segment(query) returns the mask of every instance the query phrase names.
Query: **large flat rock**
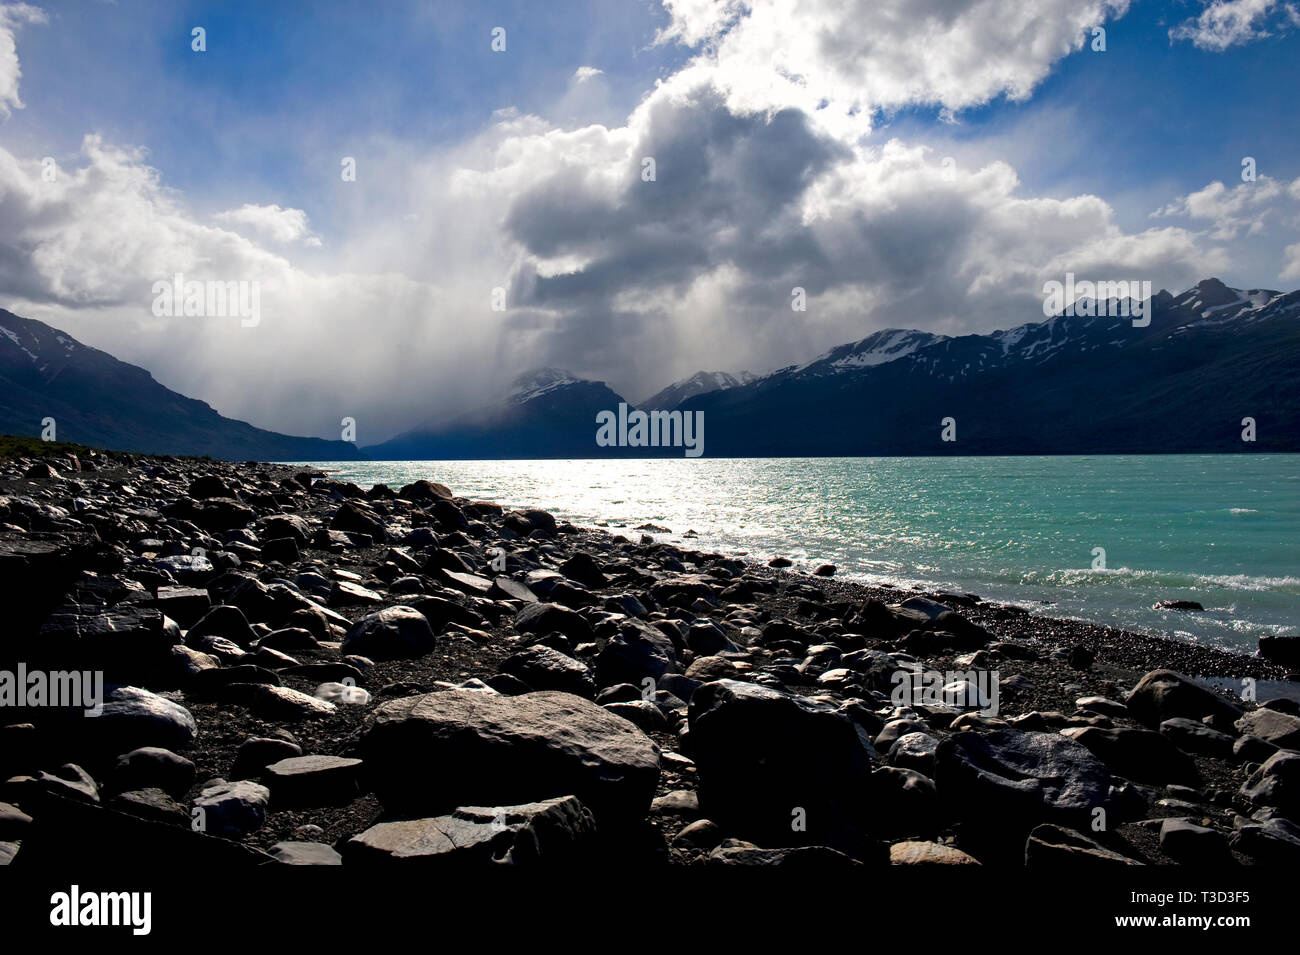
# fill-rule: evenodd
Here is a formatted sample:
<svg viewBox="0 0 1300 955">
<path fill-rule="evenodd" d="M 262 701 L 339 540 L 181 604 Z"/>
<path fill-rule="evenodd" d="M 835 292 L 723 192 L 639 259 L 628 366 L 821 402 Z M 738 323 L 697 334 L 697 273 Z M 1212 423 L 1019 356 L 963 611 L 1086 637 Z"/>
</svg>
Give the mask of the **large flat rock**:
<svg viewBox="0 0 1300 955">
<path fill-rule="evenodd" d="M 472 691 L 454 690 L 398 700 L 382 705 L 369 717 L 359 745 L 375 790 L 387 808 L 409 814 L 446 812 L 465 805 L 514 805 L 566 795 L 576 795 L 603 824 L 632 823 L 646 816 L 659 774 L 659 748 L 635 725 L 578 696 L 551 691 L 529 693 L 514 697 Z"/>
</svg>

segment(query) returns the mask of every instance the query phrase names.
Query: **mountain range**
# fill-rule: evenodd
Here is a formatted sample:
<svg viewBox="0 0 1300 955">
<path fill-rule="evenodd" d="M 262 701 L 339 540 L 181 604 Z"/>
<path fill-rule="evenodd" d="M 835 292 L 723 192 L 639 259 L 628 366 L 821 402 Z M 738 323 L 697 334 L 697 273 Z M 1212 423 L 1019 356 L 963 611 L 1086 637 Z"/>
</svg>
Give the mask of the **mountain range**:
<svg viewBox="0 0 1300 955">
<path fill-rule="evenodd" d="M 813 360 L 757 377 L 703 371 L 658 393 L 637 408 L 704 413 L 706 456 L 809 456 L 1300 451 L 1300 292 L 1230 288 L 1217 279 L 1207 279 L 1177 296 L 1162 290 L 1149 302 L 1149 324 L 1135 323 L 1115 300 L 1075 312 L 1105 312 L 1104 316 L 1060 315 L 987 334 L 951 336 L 891 328 L 831 349 Z M 523 376 L 505 400 L 449 425 L 429 425 L 364 450 L 374 458 L 681 456 L 681 449 L 597 446 L 595 416 L 627 402 L 602 382 L 585 380 L 556 368 Z M 1245 417 L 1255 421 L 1255 441 L 1242 441 Z"/>
<path fill-rule="evenodd" d="M 45 419 L 53 419 L 56 440 L 141 453 L 206 456 L 229 460 L 352 460 L 364 457 L 352 443 L 280 434 L 224 417 L 202 401 L 183 396 L 158 383 L 147 371 L 80 342 L 46 324 L 0 309 L 0 431 L 17 435 L 42 435 Z"/>
<path fill-rule="evenodd" d="M 1059 315 L 987 334 L 953 336 L 890 328 L 762 376 L 703 370 L 634 405 L 603 383 L 546 367 L 522 374 L 499 401 L 451 420 L 426 424 L 359 451 L 352 443 L 279 434 L 222 416 L 205 403 L 170 391 L 145 372 L 43 324 L 0 309 L 0 431 L 39 435 L 43 419 L 55 418 L 58 439 L 125 450 L 242 459 L 284 460 L 561 458 L 682 456 L 682 447 L 601 446 L 596 441 L 599 413 L 682 412 L 706 423 L 703 448 L 706 456 L 821 456 L 967 454 L 1300 451 L 1300 292 L 1230 288 L 1217 279 L 1207 279 L 1177 296 L 1161 290 L 1149 303 L 1149 325 L 1120 316 L 1119 302 L 1077 311 L 1106 313 Z M 1246 418 L 1253 419 L 1254 442 L 1242 441 Z"/>
</svg>

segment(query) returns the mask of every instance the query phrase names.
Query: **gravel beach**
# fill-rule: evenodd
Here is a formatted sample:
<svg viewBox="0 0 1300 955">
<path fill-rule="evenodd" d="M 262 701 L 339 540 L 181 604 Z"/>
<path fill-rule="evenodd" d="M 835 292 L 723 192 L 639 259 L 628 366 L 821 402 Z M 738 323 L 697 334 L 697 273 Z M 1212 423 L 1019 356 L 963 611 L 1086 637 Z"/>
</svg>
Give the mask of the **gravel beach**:
<svg viewBox="0 0 1300 955">
<path fill-rule="evenodd" d="M 501 864 L 560 865 L 593 858 L 625 865 L 775 865 L 819 869 L 864 865 L 1274 864 L 1300 859 L 1300 706 L 1250 689 L 1294 681 L 1294 644 L 1284 642 L 1253 656 L 1035 615 L 971 595 L 899 590 L 838 581 L 829 565 L 810 575 L 690 550 L 690 541 L 634 531 L 635 539 L 558 522 L 544 509 L 507 511 L 432 482 L 364 489 L 296 468 L 103 453 L 16 458 L 0 465 L 0 564 L 11 623 L 0 657 L 11 693 L 0 701 L 0 861 L 44 866 L 114 852 L 184 865 L 333 864 L 454 870 Z M 101 716 L 51 698 L 60 673 L 102 677 Z M 1216 692 L 1200 678 L 1217 678 L 1237 693 Z"/>
</svg>

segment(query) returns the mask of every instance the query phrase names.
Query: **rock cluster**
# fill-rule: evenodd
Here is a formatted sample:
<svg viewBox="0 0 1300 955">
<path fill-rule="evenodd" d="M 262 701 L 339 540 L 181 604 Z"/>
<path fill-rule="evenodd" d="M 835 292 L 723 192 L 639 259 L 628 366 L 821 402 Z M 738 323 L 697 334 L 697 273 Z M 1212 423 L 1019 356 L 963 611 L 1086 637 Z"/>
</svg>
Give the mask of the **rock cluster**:
<svg viewBox="0 0 1300 955">
<path fill-rule="evenodd" d="M 0 699 L 0 861 L 18 864 L 119 855 L 185 865 L 306 864 L 459 868 L 601 860 L 837 868 L 864 865 L 1294 863 L 1300 854 L 1300 713 L 1288 699 L 1243 703 L 1158 663 L 1174 645 L 1040 618 L 961 594 L 924 594 L 852 585 L 827 564 L 809 576 L 694 549 L 646 534 L 635 541 L 562 523 L 542 509 L 509 511 L 430 481 L 368 488 L 280 466 L 105 455 L 0 464 L 0 590 L 12 619 L 0 649 L 0 672 L 13 692 Z M 1203 674 L 1276 675 L 1269 660 L 1200 655 Z M 72 699 L 33 695 L 32 673 L 54 683 L 84 675 Z"/>
</svg>

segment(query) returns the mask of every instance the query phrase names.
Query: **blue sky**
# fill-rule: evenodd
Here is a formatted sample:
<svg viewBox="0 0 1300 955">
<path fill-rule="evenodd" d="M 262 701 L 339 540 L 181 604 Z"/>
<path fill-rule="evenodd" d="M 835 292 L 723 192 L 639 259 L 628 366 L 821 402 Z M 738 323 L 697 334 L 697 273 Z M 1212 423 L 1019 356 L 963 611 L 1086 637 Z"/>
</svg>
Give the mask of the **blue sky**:
<svg viewBox="0 0 1300 955">
<path fill-rule="evenodd" d="M 373 423 L 363 443 L 487 400 L 527 367 L 558 364 L 638 398 L 701 368 L 768 370 L 891 325 L 945 332 L 984 331 L 1032 320 L 1042 282 L 1067 270 L 1109 278 L 1149 278 L 1176 291 L 1212 273 L 1239 287 L 1294 288 L 1300 274 L 1300 125 L 1294 121 L 1300 12 L 1287 0 L 1042 0 L 1031 7 L 1011 0 L 769 0 L 747 4 L 693 0 L 518 3 L 214 3 L 72 0 L 0 7 L 0 196 L 0 303 L 149 368 L 162 382 L 264 426 L 329 436 L 340 409 Z M 216 323 L 161 323 L 148 312 L 151 282 L 180 269 L 200 278 L 259 280 L 266 290 L 269 320 L 254 332 Z M 790 317 L 791 286 L 808 288 L 809 313 Z M 42 187 L 39 161 L 55 158 L 62 178 Z M 486 304 L 494 287 L 508 290 L 509 309 L 496 313 Z M 357 182 L 340 181 L 343 156 L 357 159 Z M 647 154 L 660 164 L 652 184 L 637 175 Z M 1256 159 L 1258 180 L 1241 182 L 1242 157 Z M 207 52 L 191 51 L 192 27 L 205 28 Z M 1094 25 L 1106 29 L 1106 52 L 1090 50 Z M 506 28 L 506 52 L 489 48 L 495 26 Z M 955 179 L 942 177 L 942 158 L 954 157 Z"/>
</svg>

